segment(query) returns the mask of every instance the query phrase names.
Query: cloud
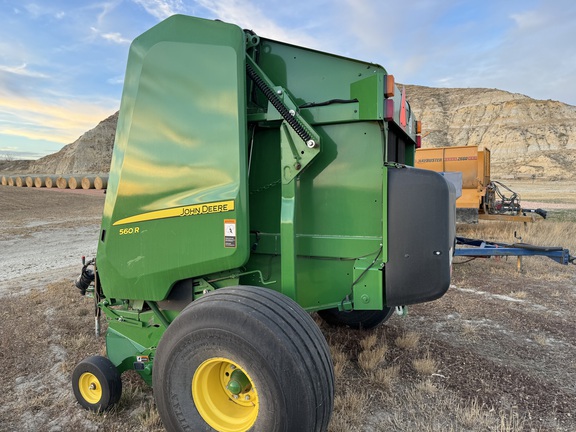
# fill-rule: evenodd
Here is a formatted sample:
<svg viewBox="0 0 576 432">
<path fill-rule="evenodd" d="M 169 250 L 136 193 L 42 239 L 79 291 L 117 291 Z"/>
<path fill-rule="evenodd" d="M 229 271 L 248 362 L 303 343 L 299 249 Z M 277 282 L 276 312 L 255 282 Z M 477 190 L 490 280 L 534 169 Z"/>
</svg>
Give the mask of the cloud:
<svg viewBox="0 0 576 432">
<path fill-rule="evenodd" d="M 45 156 L 47 152 L 36 152 L 19 150 L 17 147 L 4 147 L 0 149 L 0 160 L 35 160 Z"/>
<path fill-rule="evenodd" d="M 37 19 L 45 16 L 49 16 L 55 18 L 59 20 L 65 17 L 66 15 L 65 11 L 54 9 L 56 8 L 42 6 L 35 3 L 28 3 L 23 6 L 24 8 L 33 19 Z M 14 13 L 17 14 L 21 11 L 17 9 L 13 9 Z"/>
<path fill-rule="evenodd" d="M 122 36 L 121 34 L 117 32 L 112 32 L 114 33 L 104 33 L 100 35 L 103 39 L 119 44 L 130 44 L 131 40 L 128 39 L 123 37 Z"/>
<path fill-rule="evenodd" d="M 145 9 L 147 13 L 153 16 L 159 20 L 163 20 L 167 18 L 172 15 L 180 13 L 185 13 L 186 8 L 181 0 L 132 0 L 134 3 L 139 5 Z"/>
<path fill-rule="evenodd" d="M 218 1 L 210 0 L 197 0 L 196 3 L 224 22 L 235 24 L 243 28 L 252 29 L 259 35 L 271 39 L 288 42 L 293 44 L 316 48 L 321 44 L 318 41 L 309 30 L 304 30 L 302 26 L 310 24 L 305 20 L 292 19 L 283 21 L 286 12 L 280 9 L 283 3 L 271 4 L 277 2 L 269 2 L 265 3 L 265 9 L 263 9 L 253 2 L 249 2 L 238 0 L 222 0 Z M 273 9 L 276 13 L 269 13 Z"/>
<path fill-rule="evenodd" d="M 573 42 L 576 38 L 576 3 L 560 0 L 556 2 L 539 3 L 532 7 L 525 7 L 521 10 L 507 15 L 509 29 L 501 35 L 500 43 L 490 52 L 488 52 L 484 63 L 487 67 L 486 73 L 482 76 L 477 75 L 477 80 L 486 86 L 499 88 L 514 92 L 522 93 L 538 99 L 550 99 L 559 100 L 576 104 L 576 89 L 573 83 L 573 78 L 576 74 L 576 61 L 573 55 Z"/>
<path fill-rule="evenodd" d="M 38 140 L 39 139 L 66 144 L 72 142 L 85 132 L 115 111 L 116 101 L 80 101 L 73 98 L 60 98 L 47 101 L 37 98 L 32 98 L 0 93 L 0 134 L 10 135 Z"/>
<path fill-rule="evenodd" d="M 106 80 L 107 83 L 110 84 L 114 85 L 123 84 L 124 82 L 124 75 L 117 75 L 119 76 L 112 77 Z"/>
<path fill-rule="evenodd" d="M 16 75 L 35 78 L 49 78 L 46 74 L 39 72 L 29 70 L 26 63 L 24 63 L 19 66 L 10 66 L 0 65 L 0 72 L 5 72 Z"/>
</svg>

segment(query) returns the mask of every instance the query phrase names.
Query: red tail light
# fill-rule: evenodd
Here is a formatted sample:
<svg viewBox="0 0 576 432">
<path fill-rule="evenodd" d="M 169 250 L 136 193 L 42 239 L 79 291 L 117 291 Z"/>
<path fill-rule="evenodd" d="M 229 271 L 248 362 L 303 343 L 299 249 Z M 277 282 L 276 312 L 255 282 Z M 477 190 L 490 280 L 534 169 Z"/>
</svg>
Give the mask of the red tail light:
<svg viewBox="0 0 576 432">
<path fill-rule="evenodd" d="M 384 108 L 385 108 L 384 120 L 387 121 L 393 121 L 394 119 L 394 100 L 392 99 L 385 99 L 385 104 Z"/>
</svg>

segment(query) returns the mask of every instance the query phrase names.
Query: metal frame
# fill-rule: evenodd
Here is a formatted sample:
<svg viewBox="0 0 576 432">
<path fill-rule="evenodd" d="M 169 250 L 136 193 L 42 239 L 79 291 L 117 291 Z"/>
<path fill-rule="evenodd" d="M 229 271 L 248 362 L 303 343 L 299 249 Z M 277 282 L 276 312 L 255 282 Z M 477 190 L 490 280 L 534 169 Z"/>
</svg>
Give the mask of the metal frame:
<svg viewBox="0 0 576 432">
<path fill-rule="evenodd" d="M 477 239 L 470 239 L 462 237 L 456 237 L 457 245 L 463 245 L 466 247 L 455 248 L 454 256 L 473 257 L 512 256 L 545 256 L 561 264 L 566 265 L 570 263 L 576 264 L 576 256 L 571 256 L 569 250 L 561 247 L 542 247 L 523 243 L 509 244 L 501 242 L 494 242 Z"/>
</svg>

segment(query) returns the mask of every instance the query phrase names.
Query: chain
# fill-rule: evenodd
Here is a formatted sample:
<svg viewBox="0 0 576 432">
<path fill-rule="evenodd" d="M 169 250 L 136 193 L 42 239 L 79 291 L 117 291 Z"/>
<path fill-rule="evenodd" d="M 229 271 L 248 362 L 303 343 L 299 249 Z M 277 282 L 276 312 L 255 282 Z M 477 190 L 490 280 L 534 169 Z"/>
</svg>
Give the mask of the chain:
<svg viewBox="0 0 576 432">
<path fill-rule="evenodd" d="M 251 189 L 250 194 L 258 193 L 264 191 L 273 187 L 281 183 L 281 179 L 278 179 L 278 180 L 254 190 L 252 190 Z"/>
<path fill-rule="evenodd" d="M 407 165 L 396 162 L 385 162 L 382 164 L 386 167 L 399 168 L 407 168 Z"/>
</svg>

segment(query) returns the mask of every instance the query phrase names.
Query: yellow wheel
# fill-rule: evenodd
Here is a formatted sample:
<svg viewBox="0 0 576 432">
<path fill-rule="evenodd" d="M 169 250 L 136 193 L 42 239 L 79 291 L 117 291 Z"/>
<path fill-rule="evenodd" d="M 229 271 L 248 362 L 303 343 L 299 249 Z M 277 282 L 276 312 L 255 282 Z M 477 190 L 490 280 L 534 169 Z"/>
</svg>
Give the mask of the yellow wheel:
<svg viewBox="0 0 576 432">
<path fill-rule="evenodd" d="M 115 367 L 110 360 L 105 357 L 99 356 L 94 356 L 85 359 L 77 365 L 72 375 L 72 383 L 74 394 L 80 405 L 87 409 L 94 411 L 104 411 L 108 409 L 120 399 L 122 388 L 120 375 Z"/>
<path fill-rule="evenodd" d="M 163 425 L 167 430 L 177 432 L 191 431 L 248 432 L 326 432 L 333 405 L 334 376 L 328 346 L 314 320 L 296 302 L 271 289 L 243 286 L 218 289 L 195 300 L 182 311 L 167 328 L 158 345 L 154 359 L 153 379 L 154 397 Z"/>
<path fill-rule="evenodd" d="M 255 387 L 246 371 L 234 362 L 225 358 L 219 357 L 206 360 L 196 369 L 192 381 L 192 397 L 201 416 L 215 430 L 223 432 L 239 432 L 248 430 L 256 421 L 258 414 L 258 395 Z"/>
<path fill-rule="evenodd" d="M 93 374 L 89 372 L 84 372 L 79 378 L 78 383 L 79 391 L 82 396 L 88 403 L 93 404 L 97 404 L 101 400 L 102 396 L 102 386 L 100 382 L 97 377 Z"/>
</svg>

